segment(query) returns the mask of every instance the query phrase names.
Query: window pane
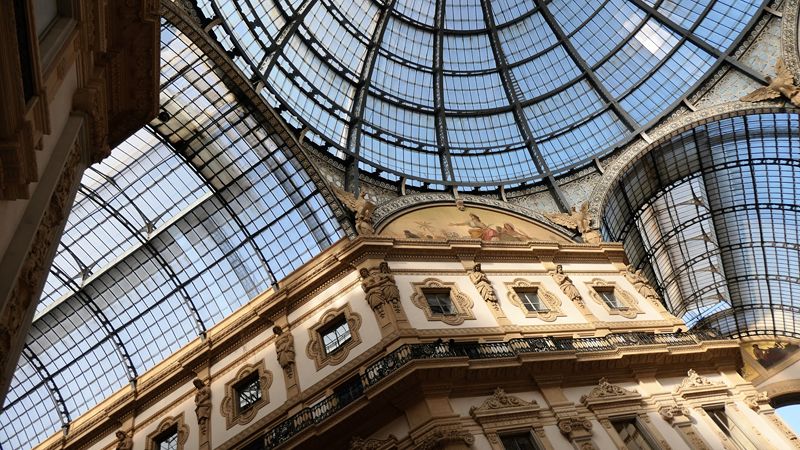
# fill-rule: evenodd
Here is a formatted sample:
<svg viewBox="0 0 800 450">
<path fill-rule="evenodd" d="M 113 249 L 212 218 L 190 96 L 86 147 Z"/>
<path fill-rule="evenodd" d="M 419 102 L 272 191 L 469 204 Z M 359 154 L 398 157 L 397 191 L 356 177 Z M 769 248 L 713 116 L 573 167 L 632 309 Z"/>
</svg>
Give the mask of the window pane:
<svg viewBox="0 0 800 450">
<path fill-rule="evenodd" d="M 546 310 L 546 308 L 543 308 L 541 301 L 536 292 L 532 291 L 522 292 L 517 292 L 523 304 L 528 311 L 533 312 L 540 312 Z"/>
<path fill-rule="evenodd" d="M 173 429 L 169 434 L 158 439 L 157 448 L 159 450 L 178 450 L 178 438 L 177 429 Z"/>
<path fill-rule="evenodd" d="M 613 423 L 615 428 L 627 449 L 634 450 L 651 450 L 653 448 L 646 438 L 641 432 L 638 427 L 635 419 L 630 419 L 630 420 L 615 422 Z"/>
<path fill-rule="evenodd" d="M 435 314 L 453 314 L 453 308 L 449 292 L 426 292 L 425 296 L 432 313 Z"/>
<path fill-rule="evenodd" d="M 522 433 L 520 434 L 501 436 L 501 440 L 504 448 L 507 450 L 537 450 L 538 446 L 533 441 L 529 433 Z"/>
<path fill-rule="evenodd" d="M 239 405 L 239 409 L 240 411 L 248 408 L 261 399 L 261 391 L 259 379 L 258 380 L 257 376 L 244 382 L 237 390 Z"/>
<path fill-rule="evenodd" d="M 322 332 L 322 339 L 326 354 L 329 354 L 335 351 L 351 338 L 350 330 L 345 318 L 343 317 L 335 322 L 331 329 Z"/>
</svg>

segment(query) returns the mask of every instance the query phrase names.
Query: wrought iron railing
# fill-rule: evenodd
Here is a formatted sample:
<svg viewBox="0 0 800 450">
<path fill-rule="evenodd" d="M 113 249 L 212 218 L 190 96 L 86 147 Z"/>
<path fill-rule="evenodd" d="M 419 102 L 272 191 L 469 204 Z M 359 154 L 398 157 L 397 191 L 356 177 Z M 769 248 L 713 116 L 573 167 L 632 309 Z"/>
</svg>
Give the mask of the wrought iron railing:
<svg viewBox="0 0 800 450">
<path fill-rule="evenodd" d="M 566 337 L 540 337 L 512 339 L 504 342 L 486 343 L 472 343 L 439 341 L 430 343 L 408 344 L 402 346 L 366 367 L 364 373 L 337 389 L 335 393 L 293 415 L 270 429 L 264 437 L 265 449 L 275 448 L 303 430 L 313 425 L 318 424 L 361 397 L 365 391 L 412 361 L 445 358 L 463 358 L 474 359 L 507 358 L 525 354 L 549 352 L 585 352 L 612 351 L 621 347 L 652 345 L 695 345 L 705 341 L 726 339 L 714 330 L 701 330 L 684 333 L 668 333 L 658 334 L 641 332 L 617 333 L 601 337 L 570 338 Z"/>
</svg>

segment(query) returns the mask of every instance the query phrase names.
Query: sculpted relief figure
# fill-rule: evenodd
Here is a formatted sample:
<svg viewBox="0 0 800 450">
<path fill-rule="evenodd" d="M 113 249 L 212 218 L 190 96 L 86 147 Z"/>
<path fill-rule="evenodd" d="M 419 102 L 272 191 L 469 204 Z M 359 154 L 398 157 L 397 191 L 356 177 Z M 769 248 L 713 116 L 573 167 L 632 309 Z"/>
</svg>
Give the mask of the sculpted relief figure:
<svg viewBox="0 0 800 450">
<path fill-rule="evenodd" d="M 279 364 L 286 372 L 287 376 L 291 379 L 293 376 L 293 367 L 295 363 L 295 351 L 293 339 L 293 335 L 290 332 L 284 333 L 280 326 L 275 326 L 272 331 L 278 336 L 276 340 L 276 351 Z"/>
<path fill-rule="evenodd" d="M 209 384 L 204 382 L 201 379 L 197 378 L 192 381 L 197 390 L 195 395 L 196 415 L 201 433 L 205 434 L 207 430 L 207 425 L 211 415 L 211 392 Z"/>
<path fill-rule="evenodd" d="M 382 317 L 384 317 L 385 313 L 383 309 L 384 297 L 383 291 L 378 274 L 367 268 L 361 268 L 359 272 L 361 277 L 361 284 L 364 291 L 366 300 L 371 308 L 375 311 Z"/>
<path fill-rule="evenodd" d="M 546 217 L 555 223 L 580 233 L 584 242 L 595 244 L 602 242 L 602 237 L 594 225 L 589 213 L 589 205 L 587 201 L 581 205 L 579 211 L 574 205 L 569 213 L 557 213 L 545 214 Z"/>
<path fill-rule="evenodd" d="M 756 102 L 778 98 L 782 96 L 788 100 L 795 106 L 800 106 L 800 87 L 796 86 L 794 78 L 780 57 L 776 62 L 775 70 L 777 75 L 774 78 L 769 76 L 765 77 L 769 84 L 756 90 L 741 98 L 743 102 Z"/>
<path fill-rule="evenodd" d="M 373 211 L 377 208 L 375 204 L 366 199 L 366 193 L 362 190 L 357 198 L 354 194 L 334 186 L 333 189 L 336 195 L 343 204 L 355 214 L 355 227 L 358 234 L 367 236 L 375 234 L 373 223 Z"/>
<path fill-rule="evenodd" d="M 473 268 L 469 273 L 469 277 L 470 279 L 476 287 L 480 295 L 485 301 L 496 305 L 498 301 L 494 289 L 485 273 L 481 269 L 481 264 L 475 264 Z"/>
<path fill-rule="evenodd" d="M 133 441 L 131 437 L 124 431 L 120 430 L 116 432 L 117 443 L 115 449 L 116 450 L 133 450 Z"/>
<path fill-rule="evenodd" d="M 580 303 L 582 300 L 580 293 L 574 285 L 572 281 L 563 271 L 562 265 L 558 265 L 555 272 L 551 272 L 551 275 L 558 284 L 566 296 L 572 300 Z"/>
<path fill-rule="evenodd" d="M 658 301 L 659 298 L 657 293 L 651 285 L 641 269 L 635 270 L 632 265 L 628 265 L 627 270 L 624 274 L 627 280 L 634 286 L 638 293 L 645 297 L 645 298 Z"/>
<path fill-rule="evenodd" d="M 381 262 L 378 267 L 368 268 L 361 268 L 359 272 L 362 280 L 362 288 L 366 295 L 366 299 L 371 308 L 377 312 L 382 317 L 384 317 L 383 303 L 389 304 L 397 311 L 399 308 L 400 294 L 395 281 L 387 262 Z"/>
</svg>

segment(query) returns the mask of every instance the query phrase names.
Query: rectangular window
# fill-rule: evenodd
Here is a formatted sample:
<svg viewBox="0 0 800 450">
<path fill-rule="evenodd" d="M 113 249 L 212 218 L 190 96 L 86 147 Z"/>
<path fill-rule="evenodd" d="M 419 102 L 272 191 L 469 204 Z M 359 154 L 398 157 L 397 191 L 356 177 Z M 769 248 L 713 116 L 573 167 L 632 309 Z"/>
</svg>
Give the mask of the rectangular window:
<svg viewBox="0 0 800 450">
<path fill-rule="evenodd" d="M 638 423 L 635 418 L 625 420 L 621 420 L 612 422 L 614 427 L 627 449 L 634 450 L 652 450 L 656 448 L 650 441 L 646 435 L 640 428 Z"/>
<path fill-rule="evenodd" d="M 155 440 L 155 448 L 158 450 L 178 450 L 178 431 L 176 426 L 170 428 L 160 435 Z"/>
<path fill-rule="evenodd" d="M 548 310 L 543 304 L 540 299 L 537 292 L 534 290 L 515 290 L 520 300 L 527 311 L 532 312 L 547 312 Z"/>
<path fill-rule="evenodd" d="M 705 410 L 719 429 L 735 444 L 738 449 L 745 450 L 756 450 L 756 448 L 741 429 L 727 416 L 724 407 L 720 407 L 716 408 L 709 408 Z"/>
<path fill-rule="evenodd" d="M 342 315 L 332 321 L 322 329 L 319 331 L 323 343 L 324 349 L 326 354 L 331 354 L 341 348 L 345 343 L 351 339 L 351 333 L 345 317 Z"/>
<path fill-rule="evenodd" d="M 432 314 L 437 315 L 441 315 L 454 314 L 454 311 L 449 289 L 447 290 L 424 290 L 423 292 Z"/>
<path fill-rule="evenodd" d="M 240 412 L 247 409 L 260 400 L 262 395 L 258 371 L 256 371 L 241 381 L 234 387 L 238 403 L 238 407 Z"/>
<path fill-rule="evenodd" d="M 597 293 L 610 309 L 627 309 L 619 301 L 616 297 L 613 290 L 601 289 L 603 290 L 596 289 Z"/>
<path fill-rule="evenodd" d="M 520 433 L 505 435 L 501 436 L 501 441 L 505 450 L 538 450 L 539 446 L 534 441 L 529 431 L 524 433 Z"/>
</svg>

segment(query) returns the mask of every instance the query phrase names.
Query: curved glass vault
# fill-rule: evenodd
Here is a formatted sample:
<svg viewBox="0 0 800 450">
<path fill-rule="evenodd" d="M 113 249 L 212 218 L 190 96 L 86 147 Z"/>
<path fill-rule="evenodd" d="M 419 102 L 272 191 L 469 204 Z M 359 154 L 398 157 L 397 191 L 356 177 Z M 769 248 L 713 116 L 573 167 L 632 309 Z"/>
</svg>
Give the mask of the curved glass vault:
<svg viewBox="0 0 800 450">
<path fill-rule="evenodd" d="M 233 96 L 206 56 L 172 25 L 161 26 L 161 117 L 116 148 L 110 157 L 85 173 L 0 418 L 0 448 L 26 449 L 50 435 L 208 329 L 344 235 L 326 203 L 289 149 Z"/>
<path fill-rule="evenodd" d="M 645 270 L 671 311 L 684 318 L 689 325 L 715 327 L 727 335 L 742 336 L 768 334 L 800 337 L 800 186 L 797 182 L 800 176 L 800 114 L 761 114 L 718 120 L 682 133 L 659 145 L 628 169 L 611 192 L 604 210 L 603 233 L 612 240 L 623 241 L 631 263 Z"/>
<path fill-rule="evenodd" d="M 309 139 L 338 157 L 358 159 L 361 168 L 394 181 L 399 177 L 441 184 L 474 185 L 510 185 L 566 172 L 612 150 L 668 112 L 715 67 L 726 62 L 740 68 L 728 55 L 765 3 L 758 0 L 290 0 L 196 0 L 199 10 L 212 24 L 212 31 L 247 76 L 262 86 L 261 93 L 293 126 L 310 128 Z"/>
</svg>

